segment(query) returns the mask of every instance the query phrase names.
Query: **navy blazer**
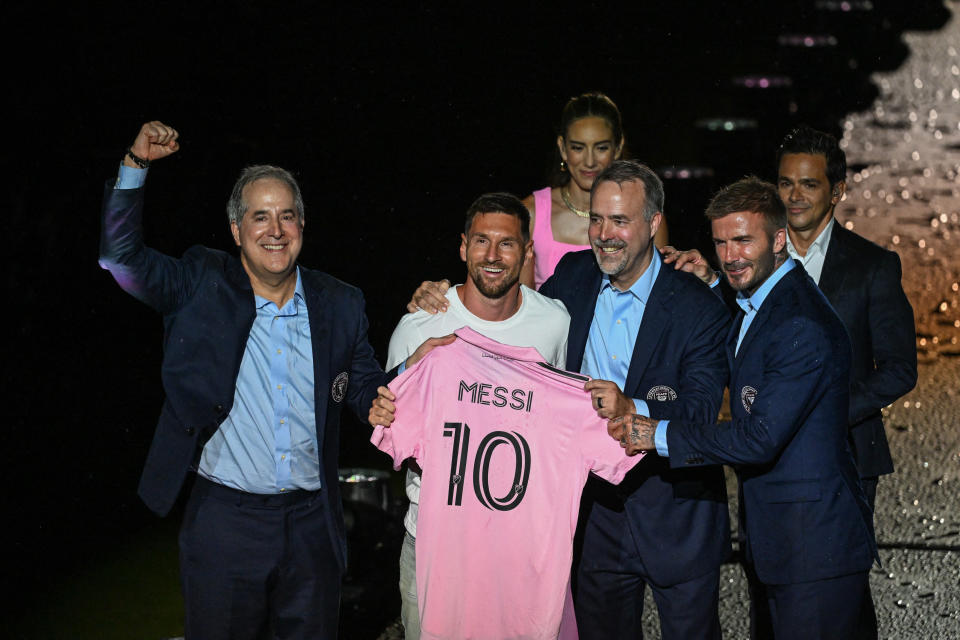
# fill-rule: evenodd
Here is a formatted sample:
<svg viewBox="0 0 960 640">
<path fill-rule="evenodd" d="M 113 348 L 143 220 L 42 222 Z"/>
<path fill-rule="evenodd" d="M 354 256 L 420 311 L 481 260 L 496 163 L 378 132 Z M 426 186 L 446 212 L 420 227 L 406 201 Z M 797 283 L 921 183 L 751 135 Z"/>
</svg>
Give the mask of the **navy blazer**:
<svg viewBox="0 0 960 640">
<path fill-rule="evenodd" d="M 820 279 L 819 287 L 839 315 L 849 334 L 852 345 L 850 404 L 848 417 L 852 450 L 861 478 L 893 473 L 893 465 L 881 415 L 881 409 L 907 393 L 915 386 L 917 379 L 917 361 L 913 310 L 902 288 L 900 259 L 897 254 L 882 248 L 845 228 L 835 220 Z"/>
<path fill-rule="evenodd" d="M 716 295 L 694 276 L 663 265 L 655 282 L 638 333 L 623 391 L 626 395 L 647 401 L 652 419 L 688 420 L 703 425 L 716 424 L 728 372 L 723 346 L 730 322 L 729 312 Z M 626 511 L 639 553 L 653 581 L 667 586 L 683 582 L 716 569 L 729 553 L 729 519 L 723 471 L 720 466 L 684 470 L 670 469 L 668 460 L 651 455 L 634 468 L 617 488 L 594 478 L 585 492 L 588 502 L 591 495 L 608 507 Z M 566 366 L 570 370 L 579 372 L 603 277 L 591 250 L 566 254 L 539 292 L 563 301 L 571 316 Z"/>
<path fill-rule="evenodd" d="M 255 316 L 255 299 L 249 279 L 237 256 L 195 245 L 178 260 L 144 246 L 142 232 L 143 189 L 115 190 L 110 180 L 105 189 L 101 235 L 100 264 L 110 272 L 123 289 L 164 315 L 164 352 L 161 376 L 166 397 L 140 482 L 139 494 L 149 508 L 161 516 L 169 512 L 186 482 L 188 472 L 198 461 L 203 446 L 231 411 L 242 356 Z M 310 323 L 315 384 L 314 395 L 318 449 L 322 451 L 323 491 L 331 539 L 337 543 L 342 570 L 346 561 L 345 535 L 338 479 L 339 417 L 345 401 L 358 416 L 365 417 L 377 388 L 387 380 L 367 340 L 367 323 L 361 291 L 324 273 L 300 268 Z"/>
<path fill-rule="evenodd" d="M 726 344 L 731 370 L 730 392 L 731 420 L 709 431 L 692 422 L 671 422 L 667 434 L 671 467 L 682 468 L 724 463 L 736 466 L 741 488 L 741 516 L 745 532 L 746 556 L 763 584 L 788 584 L 825 579 L 867 570 L 877 556 L 870 509 L 862 492 L 847 440 L 847 418 L 849 403 L 850 342 L 842 323 L 818 288 L 799 264 L 774 286 L 749 328 L 734 356 L 742 313 L 732 327 Z"/>
</svg>

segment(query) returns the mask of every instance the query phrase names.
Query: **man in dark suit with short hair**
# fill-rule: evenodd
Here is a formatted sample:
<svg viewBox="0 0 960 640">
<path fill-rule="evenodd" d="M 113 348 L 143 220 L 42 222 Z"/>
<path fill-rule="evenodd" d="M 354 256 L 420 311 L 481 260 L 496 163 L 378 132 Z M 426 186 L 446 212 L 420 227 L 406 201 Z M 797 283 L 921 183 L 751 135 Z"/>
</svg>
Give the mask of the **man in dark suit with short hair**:
<svg viewBox="0 0 960 640">
<path fill-rule="evenodd" d="M 193 472 L 197 474 L 180 533 L 180 568 L 186 609 L 185 634 L 188 639 L 333 638 L 337 635 L 340 585 L 346 562 L 345 531 L 338 484 L 339 420 L 344 402 L 359 416 L 365 415 L 378 386 L 387 381 L 367 340 L 363 296 L 359 290 L 324 273 L 297 266 L 304 225 L 303 203 L 297 182 L 286 170 L 264 165 L 246 168 L 237 182 L 226 209 L 240 257 L 195 245 L 177 260 L 144 246 L 142 229 L 143 189 L 148 164 L 178 151 L 178 131 L 159 121 L 145 123 L 125 155 L 118 177 L 106 185 L 103 209 L 100 262 L 126 291 L 163 314 L 165 334 L 162 376 L 166 397 L 140 483 L 139 494 L 152 511 L 166 516 Z M 410 365 L 433 345 L 427 343 L 411 357 Z"/>
<path fill-rule="evenodd" d="M 599 175 L 592 189 L 589 234 L 592 250 L 566 254 L 539 292 L 563 301 L 571 316 L 566 367 L 595 378 L 586 385 L 602 418 L 637 412 L 657 418 L 697 422 L 707 433 L 717 418 L 728 373 L 722 345 L 730 317 L 722 302 L 693 277 L 664 267 L 652 241 L 662 219 L 663 187 L 658 177 L 645 165 L 618 160 Z M 682 470 L 673 469 L 663 460 L 653 458 L 636 467 L 617 488 L 593 477 L 585 490 L 580 527 L 583 533 L 582 555 L 576 575 L 575 609 L 581 638 L 635 637 L 641 619 L 644 589 L 649 585 L 658 606 L 662 638 L 719 638 L 718 597 L 720 566 L 729 553 L 729 525 L 723 471 L 719 465 Z"/>
<path fill-rule="evenodd" d="M 877 556 L 870 510 L 862 491 L 847 440 L 851 351 L 849 338 L 838 316 L 802 267 L 786 254 L 786 212 L 775 186 L 750 177 L 721 190 L 706 209 L 721 266 L 742 310 L 726 341 L 731 372 L 730 389 L 731 421 L 708 430 L 698 423 L 684 420 L 659 421 L 636 415 L 612 420 L 609 429 L 630 453 L 655 450 L 674 469 L 696 468 L 702 465 L 731 464 L 737 469 L 741 495 L 740 514 L 746 563 L 751 579 L 751 633 L 753 637 L 800 638 L 849 638 L 854 633 L 863 596 L 868 593 L 868 571 Z"/>
</svg>

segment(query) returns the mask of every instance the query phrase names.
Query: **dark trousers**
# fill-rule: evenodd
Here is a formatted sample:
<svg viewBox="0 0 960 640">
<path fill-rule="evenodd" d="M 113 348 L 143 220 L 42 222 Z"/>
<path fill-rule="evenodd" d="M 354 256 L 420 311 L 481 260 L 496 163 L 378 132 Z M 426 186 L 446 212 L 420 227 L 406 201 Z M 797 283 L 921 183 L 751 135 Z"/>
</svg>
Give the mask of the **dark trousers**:
<svg viewBox="0 0 960 640">
<path fill-rule="evenodd" d="M 750 593 L 750 632 L 752 640 L 847 640 L 855 638 L 862 598 L 868 591 L 868 571 L 834 578 L 803 583 L 779 585 L 767 585 L 760 582 L 748 565 L 747 570 Z"/>
<path fill-rule="evenodd" d="M 582 553 L 578 569 L 574 599 L 577 624 L 581 640 L 609 640 L 643 638 L 641 623 L 645 588 L 649 586 L 657 606 L 663 640 L 719 639 L 721 635 L 718 611 L 719 579 L 719 566 L 709 568 L 707 573 L 682 583 L 671 585 L 658 585 L 652 581 L 641 558 L 637 553 L 624 514 L 610 514 L 612 518 L 597 526 L 599 518 L 594 518 L 585 528 Z"/>
<path fill-rule="evenodd" d="M 858 640 L 878 640 L 878 624 L 874 605 L 870 591 L 868 581 L 861 605 L 859 617 L 854 638 Z M 859 478 L 872 513 L 875 513 L 875 503 L 878 480 L 878 476 Z"/>
<path fill-rule="evenodd" d="M 324 502 L 319 492 L 300 491 L 264 496 L 234 490 L 198 477 L 187 507 L 180 533 L 181 579 L 186 611 L 185 636 L 188 640 L 257 640 L 265 638 L 295 639 L 335 638 L 337 633 L 340 591 L 342 574 L 327 527 Z"/>
</svg>

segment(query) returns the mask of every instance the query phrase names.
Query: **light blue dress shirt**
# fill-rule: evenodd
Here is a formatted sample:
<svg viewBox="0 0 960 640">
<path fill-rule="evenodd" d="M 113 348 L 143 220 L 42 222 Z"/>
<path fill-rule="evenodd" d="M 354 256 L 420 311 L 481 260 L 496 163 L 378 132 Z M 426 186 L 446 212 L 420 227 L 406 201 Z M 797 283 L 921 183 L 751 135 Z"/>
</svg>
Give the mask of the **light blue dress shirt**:
<svg viewBox="0 0 960 640">
<path fill-rule="evenodd" d="M 637 336 L 652 289 L 661 268 L 661 259 L 658 251 L 653 250 L 650 266 L 627 291 L 620 291 L 612 286 L 608 276 L 604 274 L 587 339 L 580 372 L 593 378 L 615 382 L 622 390 L 626 380 Z M 649 410 L 646 401 L 634 398 L 636 413 L 649 417 Z"/>
<path fill-rule="evenodd" d="M 788 257 L 785 262 L 770 275 L 750 297 L 745 296 L 742 291 L 737 294 L 736 302 L 745 312 L 740 328 L 736 345 L 735 354 L 738 352 L 741 342 L 754 318 L 771 290 L 785 275 L 795 267 L 796 263 L 792 258 Z M 667 443 L 667 430 L 669 421 L 661 421 L 655 430 L 654 443 L 659 456 L 668 457 L 669 453 Z"/>
<path fill-rule="evenodd" d="M 119 170 L 117 181 L 114 188 L 117 189 L 135 189 L 141 187 L 145 181 L 148 169 L 132 168 L 121 163 Z"/>
<path fill-rule="evenodd" d="M 321 488 L 322 473 L 316 432 L 313 359 L 309 320 L 300 273 L 298 267 L 295 293 L 282 309 L 267 299 L 255 295 L 256 314 L 241 363 L 231 412 L 203 448 L 197 473 L 209 480 L 250 493 L 271 494 L 299 488 L 313 490 Z M 115 189 L 132 189 L 142 187 L 148 170 L 121 165 Z"/>
<path fill-rule="evenodd" d="M 767 296 L 774 286 L 790 271 L 795 267 L 796 263 L 792 258 L 788 257 L 784 263 L 773 272 L 750 297 L 745 297 L 742 291 L 737 294 L 736 301 L 745 314 L 741 324 L 735 351 L 737 355 L 741 343 L 749 327 Z"/>
<path fill-rule="evenodd" d="M 256 296 L 256 316 L 250 332 L 238 375 L 233 406 L 228 416 L 204 447 L 197 472 L 209 480 L 250 493 L 277 493 L 292 489 L 318 490 L 321 486 L 321 474 L 316 427 L 314 397 L 314 377 L 310 326 L 299 269 L 294 296 L 281 308 L 269 300 Z"/>
</svg>

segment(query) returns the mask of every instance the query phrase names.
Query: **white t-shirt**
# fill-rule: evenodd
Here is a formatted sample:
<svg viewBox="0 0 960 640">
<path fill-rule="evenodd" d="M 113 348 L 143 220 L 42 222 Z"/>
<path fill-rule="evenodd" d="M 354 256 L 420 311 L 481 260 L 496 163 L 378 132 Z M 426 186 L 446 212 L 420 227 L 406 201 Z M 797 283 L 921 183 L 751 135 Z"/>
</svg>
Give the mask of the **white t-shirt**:
<svg viewBox="0 0 960 640">
<path fill-rule="evenodd" d="M 461 284 L 447 290 L 446 297 L 450 304 L 446 313 L 430 314 L 422 310 L 403 316 L 394 331 L 389 344 L 387 368 L 393 368 L 408 357 L 428 338 L 447 335 L 462 327 L 466 326 L 487 337 L 506 345 L 535 348 L 545 361 L 558 368 L 565 368 L 569 315 L 562 302 L 547 297 L 521 284 L 521 306 L 514 315 L 503 321 L 489 321 L 477 317 L 464 306 L 457 292 Z M 415 538 L 420 489 L 420 475 L 408 470 L 406 478 L 406 492 L 411 503 L 404 520 L 405 529 Z"/>
</svg>

